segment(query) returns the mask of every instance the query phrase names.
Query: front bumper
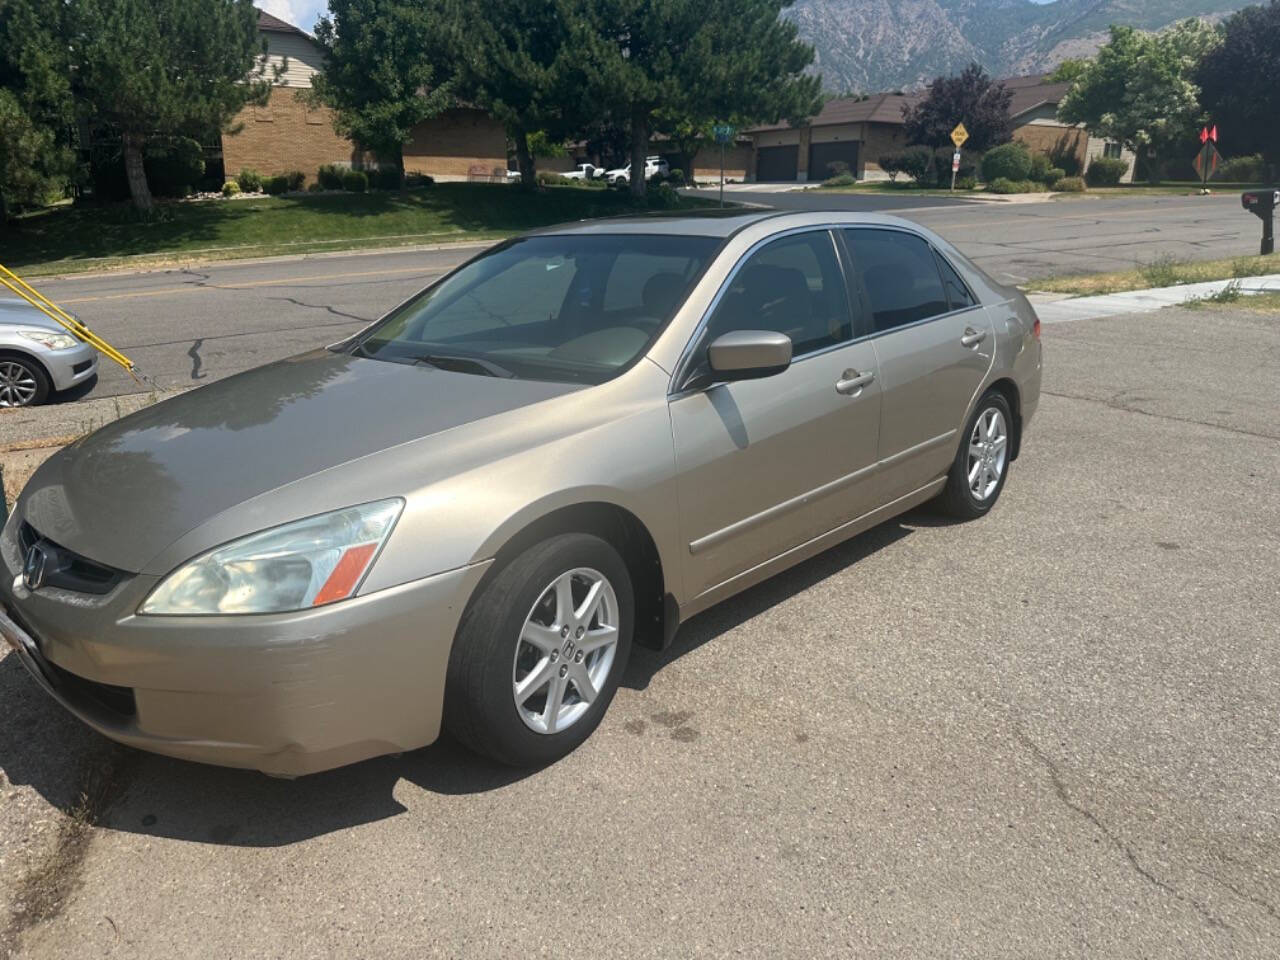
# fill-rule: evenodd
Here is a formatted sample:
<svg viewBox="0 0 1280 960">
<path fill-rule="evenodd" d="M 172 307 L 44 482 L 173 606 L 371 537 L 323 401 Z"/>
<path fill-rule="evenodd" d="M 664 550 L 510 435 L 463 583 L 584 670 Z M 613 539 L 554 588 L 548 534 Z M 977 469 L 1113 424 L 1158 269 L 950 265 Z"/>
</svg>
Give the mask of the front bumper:
<svg viewBox="0 0 1280 960">
<path fill-rule="evenodd" d="M 473 565 L 324 607 L 291 614 L 223 617 L 141 617 L 132 612 L 155 581 L 139 577 L 120 585 L 109 596 L 88 598 L 46 588 L 32 593 L 22 586 L 6 556 L 0 564 L 0 632 L 38 683 L 73 714 L 104 735 L 127 745 L 179 758 L 296 776 L 431 744 L 440 732 L 447 661 L 459 618 L 487 563 Z"/>
<path fill-rule="evenodd" d="M 98 354 L 94 347 L 81 343 L 75 346 L 60 350 L 44 350 L 39 353 L 39 358 L 48 371 L 54 390 L 59 391 L 66 390 L 91 378 L 98 372 Z"/>
</svg>

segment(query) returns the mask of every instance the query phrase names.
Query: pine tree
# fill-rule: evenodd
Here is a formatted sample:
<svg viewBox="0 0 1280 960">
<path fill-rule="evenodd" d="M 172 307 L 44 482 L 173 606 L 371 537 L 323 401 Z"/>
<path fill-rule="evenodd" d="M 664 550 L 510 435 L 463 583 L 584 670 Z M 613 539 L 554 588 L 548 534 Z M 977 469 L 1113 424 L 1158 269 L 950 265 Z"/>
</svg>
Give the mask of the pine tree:
<svg viewBox="0 0 1280 960">
<path fill-rule="evenodd" d="M 454 72 L 449 52 L 459 44 L 457 9 L 436 1 L 409 2 L 405 0 L 329 0 L 329 15 L 318 22 L 315 36 L 327 54 L 324 69 L 313 78 L 312 98 L 335 111 L 335 130 L 396 167 L 403 183 L 403 150 L 417 124 L 438 115 L 454 103 Z"/>
</svg>

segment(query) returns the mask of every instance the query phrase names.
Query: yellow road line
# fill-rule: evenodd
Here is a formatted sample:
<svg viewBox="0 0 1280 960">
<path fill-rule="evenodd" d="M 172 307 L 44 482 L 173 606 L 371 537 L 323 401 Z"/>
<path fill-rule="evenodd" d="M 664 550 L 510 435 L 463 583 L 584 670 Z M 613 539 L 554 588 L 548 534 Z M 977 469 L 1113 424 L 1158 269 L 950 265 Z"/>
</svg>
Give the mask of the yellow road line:
<svg viewBox="0 0 1280 960">
<path fill-rule="evenodd" d="M 276 286 L 283 286 L 313 281 L 325 281 L 365 277 L 417 273 L 425 278 L 441 274 L 441 270 L 425 270 L 420 267 L 367 271 L 299 277 L 292 277 L 212 286 L 193 284 L 117 294 L 62 299 L 60 303 L 71 304 L 171 295 L 177 293 L 221 291 Z"/>
</svg>

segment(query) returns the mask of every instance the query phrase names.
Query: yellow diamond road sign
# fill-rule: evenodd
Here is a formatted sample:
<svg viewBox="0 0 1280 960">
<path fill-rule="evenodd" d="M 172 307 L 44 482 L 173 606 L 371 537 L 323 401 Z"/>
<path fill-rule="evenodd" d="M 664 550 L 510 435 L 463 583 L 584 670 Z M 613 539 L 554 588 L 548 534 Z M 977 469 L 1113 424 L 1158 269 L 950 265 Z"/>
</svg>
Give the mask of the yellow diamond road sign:
<svg viewBox="0 0 1280 960">
<path fill-rule="evenodd" d="M 963 124 L 959 123 L 952 131 L 950 137 L 957 149 L 960 148 L 969 137 L 969 135 Z"/>
</svg>

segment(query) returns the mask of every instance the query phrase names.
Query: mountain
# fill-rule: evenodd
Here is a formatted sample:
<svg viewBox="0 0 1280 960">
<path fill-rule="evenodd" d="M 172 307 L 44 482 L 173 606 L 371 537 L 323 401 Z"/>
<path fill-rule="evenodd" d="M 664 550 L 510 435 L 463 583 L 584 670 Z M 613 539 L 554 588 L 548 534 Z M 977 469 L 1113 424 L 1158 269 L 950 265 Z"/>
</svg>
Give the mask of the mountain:
<svg viewBox="0 0 1280 960">
<path fill-rule="evenodd" d="M 814 71 L 822 73 L 825 88 L 832 92 L 871 92 L 919 86 L 939 74 L 957 71 L 975 60 L 996 77 L 1047 71 L 1065 58 L 1092 55 L 1105 40 L 1110 24 L 1123 24 L 1154 31 L 1191 16 L 1217 20 L 1249 4 L 1248 0 L 1058 0 L 1040 5 L 1027 0 L 798 0 L 784 15 L 796 22 L 801 37 L 816 48 Z"/>
</svg>

